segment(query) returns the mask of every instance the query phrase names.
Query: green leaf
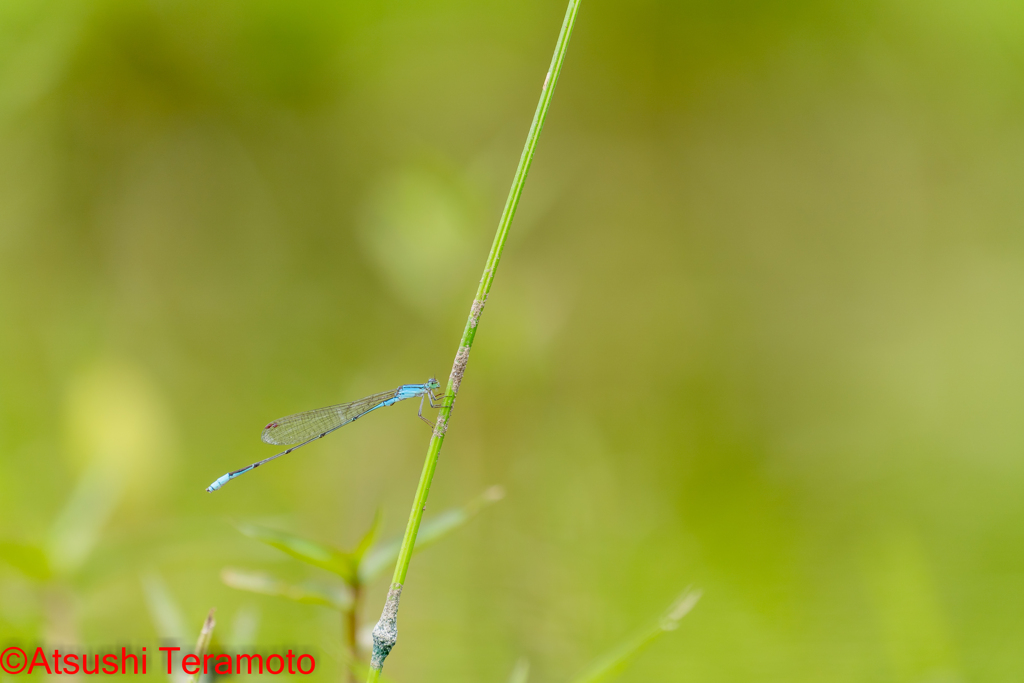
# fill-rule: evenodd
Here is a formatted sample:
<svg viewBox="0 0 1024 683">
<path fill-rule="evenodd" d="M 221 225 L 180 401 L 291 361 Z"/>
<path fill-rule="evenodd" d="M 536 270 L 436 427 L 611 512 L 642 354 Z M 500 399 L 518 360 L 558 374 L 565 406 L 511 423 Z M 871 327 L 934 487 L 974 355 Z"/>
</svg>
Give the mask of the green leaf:
<svg viewBox="0 0 1024 683">
<path fill-rule="evenodd" d="M 375 541 L 377 536 L 382 519 L 382 512 L 379 507 L 375 513 L 374 518 L 369 529 L 364 535 L 356 547 L 351 553 L 358 563 Z"/>
<path fill-rule="evenodd" d="M 25 576 L 38 581 L 44 581 L 52 577 L 52 572 L 45 551 L 39 546 L 11 541 L 0 541 L 0 559 L 22 572 Z"/>
<path fill-rule="evenodd" d="M 344 587 L 314 582 L 304 582 L 300 584 L 291 584 L 267 573 L 226 568 L 221 571 L 221 578 L 224 584 L 235 589 L 266 595 L 286 598 L 297 602 L 327 606 L 344 611 L 352 607 L 352 593 Z"/>
<path fill-rule="evenodd" d="M 502 486 L 491 486 L 479 496 L 461 508 L 453 508 L 422 522 L 416 540 L 415 551 L 421 550 L 447 535 L 468 521 L 486 506 L 502 499 L 505 495 Z M 397 537 L 368 550 L 359 565 L 359 578 L 361 582 L 366 583 L 379 576 L 381 572 L 396 561 L 401 548 L 402 538 Z"/>
<path fill-rule="evenodd" d="M 585 671 L 573 679 L 571 683 L 598 683 L 609 679 L 621 673 L 638 653 L 663 634 L 676 629 L 681 619 L 694 607 L 701 595 L 701 591 L 687 589 L 655 624 L 646 628 L 599 659 Z"/>
<path fill-rule="evenodd" d="M 352 585 L 357 577 L 356 571 L 358 563 L 352 555 L 301 537 L 289 533 L 255 525 L 243 524 L 237 526 L 241 533 L 278 549 L 300 560 L 339 575 L 347 584 Z"/>
</svg>

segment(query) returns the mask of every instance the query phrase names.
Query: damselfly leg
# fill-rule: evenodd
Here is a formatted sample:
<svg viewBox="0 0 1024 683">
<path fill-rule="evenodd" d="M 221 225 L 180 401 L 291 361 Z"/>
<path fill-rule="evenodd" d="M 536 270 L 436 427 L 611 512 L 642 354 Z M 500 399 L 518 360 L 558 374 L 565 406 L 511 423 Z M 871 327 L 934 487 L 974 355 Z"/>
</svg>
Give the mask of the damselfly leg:
<svg viewBox="0 0 1024 683">
<path fill-rule="evenodd" d="M 433 429 L 434 423 L 422 415 L 423 405 L 425 400 L 429 402 L 430 407 L 435 409 L 443 407 L 444 397 L 443 395 L 435 395 L 429 384 L 424 388 L 424 392 L 421 399 L 417 416 Z"/>
</svg>

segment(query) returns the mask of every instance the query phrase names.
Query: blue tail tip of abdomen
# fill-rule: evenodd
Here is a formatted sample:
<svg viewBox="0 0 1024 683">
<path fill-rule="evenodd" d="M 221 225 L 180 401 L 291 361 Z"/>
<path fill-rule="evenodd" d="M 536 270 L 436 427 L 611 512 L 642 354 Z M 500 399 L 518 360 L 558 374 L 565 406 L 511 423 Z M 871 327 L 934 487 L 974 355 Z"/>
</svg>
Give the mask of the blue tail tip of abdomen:
<svg viewBox="0 0 1024 683">
<path fill-rule="evenodd" d="M 223 485 L 229 481 L 231 477 L 230 474 L 225 474 L 219 478 L 206 488 L 206 492 L 213 492 L 220 489 Z"/>
</svg>

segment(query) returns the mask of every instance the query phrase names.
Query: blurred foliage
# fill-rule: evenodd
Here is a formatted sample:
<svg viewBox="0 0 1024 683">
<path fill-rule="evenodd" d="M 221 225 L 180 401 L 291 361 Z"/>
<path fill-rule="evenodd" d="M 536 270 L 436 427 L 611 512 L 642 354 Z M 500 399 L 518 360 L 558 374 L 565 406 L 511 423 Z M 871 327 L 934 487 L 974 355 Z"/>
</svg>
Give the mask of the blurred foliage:
<svg viewBox="0 0 1024 683">
<path fill-rule="evenodd" d="M 573 683 L 598 683 L 611 680 L 619 676 L 639 653 L 662 635 L 677 629 L 682 618 L 688 614 L 700 599 L 701 592 L 688 589 L 670 606 L 666 613 L 654 624 L 648 627 L 630 639 L 612 649 L 584 671 L 573 679 Z M 526 678 L 525 672 L 521 677 Z"/>
<path fill-rule="evenodd" d="M 343 551 L 326 547 L 316 542 L 287 533 L 268 528 L 251 525 L 240 525 L 239 529 L 243 534 L 276 548 L 299 560 L 336 574 L 350 584 L 355 580 L 359 560 L 362 554 L 357 552 L 347 553 Z M 375 524 L 371 529 L 371 533 L 376 528 Z"/>
<path fill-rule="evenodd" d="M 221 571 L 221 579 L 225 585 L 242 591 L 285 598 L 296 602 L 331 607 L 341 612 L 346 627 L 342 637 L 344 644 L 343 665 L 350 669 L 349 681 L 355 682 L 365 677 L 364 665 L 371 647 L 370 631 L 375 623 L 370 616 L 367 624 L 361 624 L 364 587 L 395 566 L 401 547 L 400 536 L 378 544 L 376 539 L 382 519 L 379 509 L 369 528 L 352 551 L 330 547 L 288 532 L 249 524 L 239 524 L 239 531 L 309 565 L 337 575 L 342 582 L 305 581 L 300 584 L 291 583 L 269 573 L 226 568 Z M 501 486 L 492 486 L 467 504 L 422 521 L 413 551 L 422 550 L 466 523 L 485 506 L 501 500 L 505 495 Z"/>
<path fill-rule="evenodd" d="M 349 610 L 352 605 L 351 592 L 335 585 L 307 581 L 300 585 L 294 585 L 278 579 L 266 572 L 255 572 L 229 568 L 225 568 L 221 573 L 221 578 L 225 585 L 240 590 L 267 595 L 282 597 L 301 603 L 314 604 L 332 607 L 339 610 Z"/>
<path fill-rule="evenodd" d="M 1024 477 L 1023 233 L 1024 6 L 1006 1 L 586 0 L 445 443 L 429 506 L 442 511 L 501 481 L 509 500 L 413 562 L 388 675 L 399 681 L 500 681 L 526 655 L 532 681 L 563 681 L 662 607 L 680 584 L 704 588 L 701 606 L 624 670 L 621 681 L 1004 681 L 1021 670 Z M 208 481 L 265 453 L 257 435 L 265 420 L 446 373 L 528 125 L 565 5 L 559 2 L 433 2 L 6 0 L 0 3 L 0 565 L 0 637 L 97 644 L 158 638 L 140 576 L 161 576 L 187 627 L 196 629 L 211 606 L 260 644 L 340 642 L 337 610 L 232 590 L 219 580 L 223 566 L 244 566 L 298 587 L 321 571 L 238 534 L 233 523 L 302 531 L 331 548 L 354 548 L 379 507 L 384 538 L 401 532 L 428 437 L 408 405 L 382 411 L 211 496 L 202 492 Z M 383 577 L 369 585 L 362 622 L 375 619 L 388 586 Z M 337 681 L 342 664 L 326 658 L 314 677 Z"/>
<path fill-rule="evenodd" d="M 385 571 L 393 568 L 401 547 L 401 536 L 378 544 L 374 544 L 382 517 L 378 512 L 369 528 L 352 551 L 332 548 L 288 532 L 242 523 L 238 528 L 244 535 L 260 541 L 310 565 L 338 575 L 348 587 L 358 587 L 377 578 Z M 415 551 L 419 551 L 444 537 L 467 522 L 484 506 L 502 499 L 505 493 L 500 486 L 491 486 L 480 496 L 464 506 L 452 509 L 422 521 L 416 541 Z M 231 572 L 232 581 L 224 580 L 233 587 L 265 593 L 266 582 L 259 582 L 260 590 L 249 587 L 258 583 L 248 584 L 238 572 Z"/>
<path fill-rule="evenodd" d="M 496 502 L 504 498 L 504 489 L 499 486 L 491 486 L 479 496 L 463 506 L 447 510 L 435 516 L 425 518 L 421 523 L 414 548 L 414 553 L 422 550 L 443 538 L 469 521 L 485 506 Z M 372 544 L 373 535 L 368 533 L 360 544 L 362 552 L 357 548 L 357 556 L 360 560 L 356 574 L 360 583 L 366 583 L 372 581 L 387 571 L 394 569 L 401 548 L 402 536 L 397 536 L 378 544 Z"/>
</svg>

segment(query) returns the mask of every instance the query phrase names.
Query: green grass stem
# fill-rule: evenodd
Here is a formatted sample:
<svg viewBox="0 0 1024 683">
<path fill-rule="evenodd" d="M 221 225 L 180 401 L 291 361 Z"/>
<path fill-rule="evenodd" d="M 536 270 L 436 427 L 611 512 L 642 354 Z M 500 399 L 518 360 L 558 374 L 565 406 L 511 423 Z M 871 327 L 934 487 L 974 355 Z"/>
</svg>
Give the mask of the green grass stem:
<svg viewBox="0 0 1024 683">
<path fill-rule="evenodd" d="M 483 272 L 467 321 L 446 388 L 443 405 L 438 414 L 397 561 L 387 600 L 380 620 L 373 631 L 373 655 L 367 681 L 373 683 L 378 680 L 384 661 L 397 639 L 397 616 L 399 600 L 409 566 L 437 462 L 479 323 L 526 180 L 565 56 L 579 6 L 581 0 L 569 0 L 567 9 L 539 101 L 517 169 Z"/>
</svg>

